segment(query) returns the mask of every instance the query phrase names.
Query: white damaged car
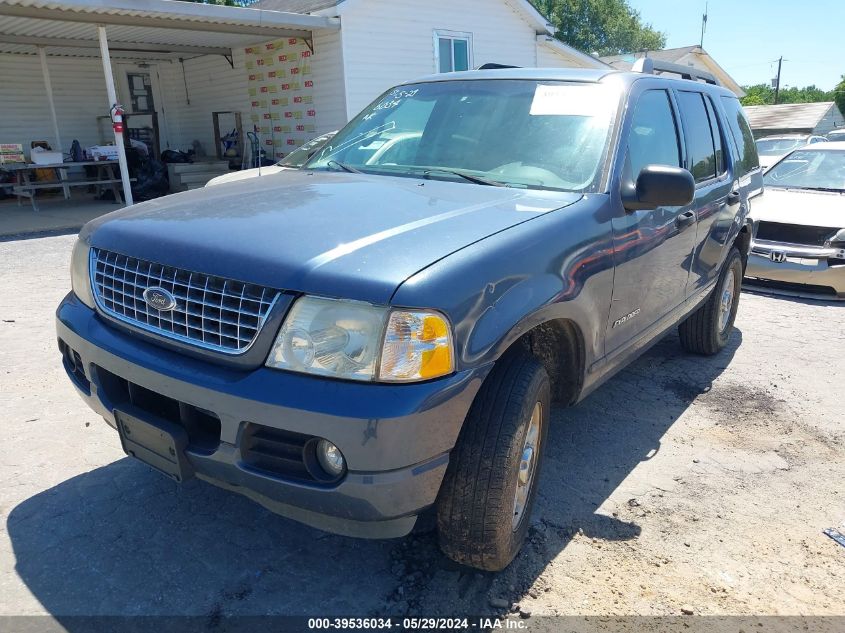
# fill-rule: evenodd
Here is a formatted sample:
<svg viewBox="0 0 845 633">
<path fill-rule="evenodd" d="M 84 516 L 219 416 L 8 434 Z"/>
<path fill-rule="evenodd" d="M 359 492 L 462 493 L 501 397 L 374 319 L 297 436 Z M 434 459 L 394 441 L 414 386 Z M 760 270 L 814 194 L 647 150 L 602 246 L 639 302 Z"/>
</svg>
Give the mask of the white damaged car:
<svg viewBox="0 0 845 633">
<path fill-rule="evenodd" d="M 746 273 L 746 282 L 750 285 L 794 296 L 845 300 L 845 142 L 826 142 L 800 148 L 791 152 L 771 167 L 764 176 L 765 194 L 755 199 L 751 209 L 755 230 Z"/>
</svg>

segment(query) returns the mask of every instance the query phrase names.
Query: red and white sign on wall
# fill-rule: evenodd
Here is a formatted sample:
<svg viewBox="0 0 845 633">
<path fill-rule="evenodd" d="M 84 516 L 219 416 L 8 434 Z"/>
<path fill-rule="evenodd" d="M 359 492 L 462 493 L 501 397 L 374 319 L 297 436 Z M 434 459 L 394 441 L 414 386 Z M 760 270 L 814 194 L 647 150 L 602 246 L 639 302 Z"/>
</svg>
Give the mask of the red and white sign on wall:
<svg viewBox="0 0 845 633">
<path fill-rule="evenodd" d="M 267 149 L 268 157 L 281 158 L 316 135 L 316 111 L 314 107 L 312 69 L 314 54 L 304 40 L 296 38 L 287 38 L 245 48 L 249 98 L 251 106 L 250 123 L 245 129 L 253 128 Z"/>
</svg>

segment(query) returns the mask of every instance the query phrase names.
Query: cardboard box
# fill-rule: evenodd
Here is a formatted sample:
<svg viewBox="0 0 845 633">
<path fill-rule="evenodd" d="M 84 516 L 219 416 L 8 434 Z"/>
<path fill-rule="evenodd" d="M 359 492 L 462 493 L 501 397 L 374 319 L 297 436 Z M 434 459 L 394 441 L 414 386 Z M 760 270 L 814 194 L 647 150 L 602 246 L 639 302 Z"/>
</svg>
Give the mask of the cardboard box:
<svg viewBox="0 0 845 633">
<path fill-rule="evenodd" d="M 86 153 L 91 160 L 117 160 L 118 158 L 117 147 L 113 145 L 105 145 L 103 146 L 91 146 L 86 149 Z"/>
<path fill-rule="evenodd" d="M 25 163 L 26 161 L 22 144 L 10 144 L 6 143 L 4 144 L 0 144 L 0 164 L 19 163 Z"/>
</svg>

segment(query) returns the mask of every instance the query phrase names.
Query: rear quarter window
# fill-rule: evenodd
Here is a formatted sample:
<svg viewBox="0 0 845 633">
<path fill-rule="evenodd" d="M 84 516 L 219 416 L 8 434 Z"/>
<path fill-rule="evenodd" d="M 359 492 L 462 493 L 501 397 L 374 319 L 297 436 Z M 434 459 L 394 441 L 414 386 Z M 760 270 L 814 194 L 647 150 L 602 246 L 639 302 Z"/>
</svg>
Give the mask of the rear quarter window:
<svg viewBox="0 0 845 633">
<path fill-rule="evenodd" d="M 722 96 L 721 100 L 726 113 L 728 126 L 731 131 L 731 135 L 736 145 L 738 157 L 737 168 L 737 176 L 743 176 L 760 167 L 757 150 L 751 130 L 738 99 L 734 97 Z"/>
</svg>

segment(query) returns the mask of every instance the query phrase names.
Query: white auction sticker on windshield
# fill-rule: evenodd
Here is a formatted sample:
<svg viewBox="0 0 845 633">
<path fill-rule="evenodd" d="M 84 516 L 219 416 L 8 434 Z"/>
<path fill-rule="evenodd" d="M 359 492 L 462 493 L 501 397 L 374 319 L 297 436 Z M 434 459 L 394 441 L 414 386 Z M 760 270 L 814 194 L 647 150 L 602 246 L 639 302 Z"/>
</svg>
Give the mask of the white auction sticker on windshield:
<svg viewBox="0 0 845 633">
<path fill-rule="evenodd" d="M 537 85 L 530 111 L 530 115 L 539 116 L 595 116 L 598 112 L 607 108 L 608 104 L 606 100 L 609 96 L 606 91 L 598 89 L 594 86 L 552 85 Z"/>
</svg>

